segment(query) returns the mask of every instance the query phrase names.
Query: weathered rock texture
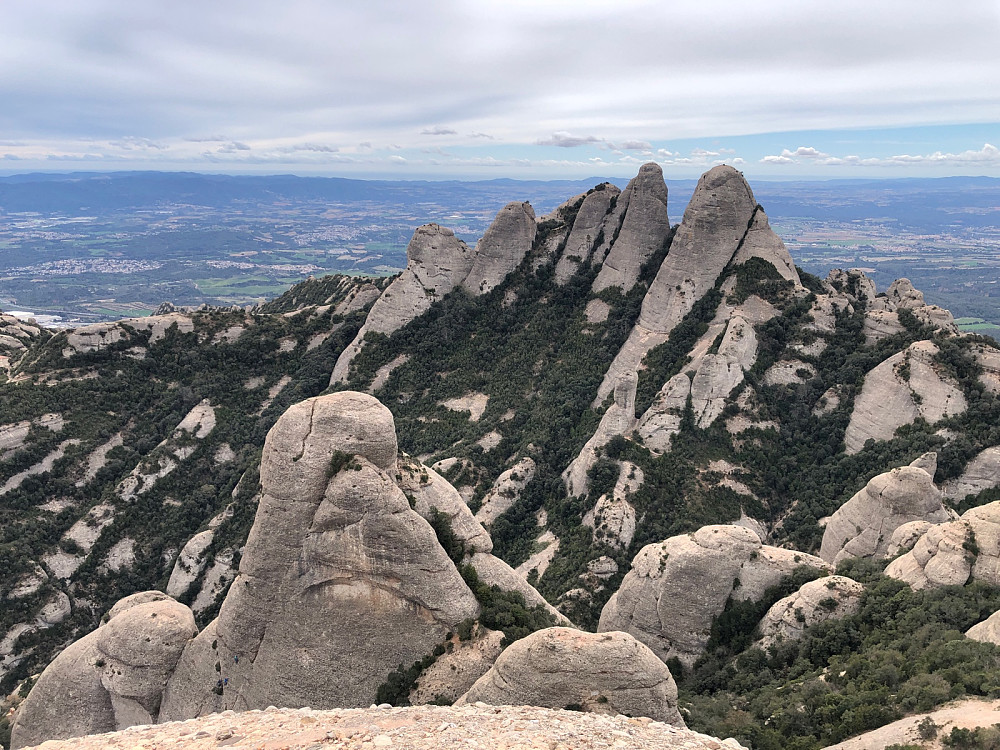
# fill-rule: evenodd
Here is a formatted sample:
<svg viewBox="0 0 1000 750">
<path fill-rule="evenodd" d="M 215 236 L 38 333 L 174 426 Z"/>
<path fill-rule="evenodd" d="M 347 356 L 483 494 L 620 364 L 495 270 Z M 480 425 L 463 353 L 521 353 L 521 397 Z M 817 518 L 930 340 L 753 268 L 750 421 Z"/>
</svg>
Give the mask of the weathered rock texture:
<svg viewBox="0 0 1000 750">
<path fill-rule="evenodd" d="M 265 747 L 269 750 L 299 750 L 303 748 L 334 747 L 340 750 L 369 750 L 381 747 L 405 748 L 409 750 L 455 750 L 479 747 L 495 750 L 523 750 L 527 748 L 572 748 L 576 750 L 695 750 L 745 750 L 734 739 L 721 740 L 644 717 L 633 718 L 533 707 L 497 707 L 485 705 L 470 705 L 458 707 L 424 706 L 402 708 L 317 710 L 272 708 L 238 715 L 229 711 L 193 720 L 127 730 L 120 733 L 50 743 L 45 750 L 103 750 L 108 747 L 182 747 L 186 750 L 214 750 L 219 746 Z"/>
<path fill-rule="evenodd" d="M 356 338 L 341 354 L 335 366 L 331 380 L 332 384 L 346 380 L 350 363 L 364 345 L 364 337 L 368 332 L 390 334 L 427 310 L 433 302 L 457 288 L 469 274 L 473 264 L 473 254 L 465 243 L 456 237 L 452 231 L 436 224 L 429 224 L 417 228 L 407 248 L 407 269 L 389 285 L 374 304 Z"/>
<path fill-rule="evenodd" d="M 651 650 L 627 633 L 617 632 L 594 634 L 566 628 L 549 628 L 534 633 L 513 644 L 501 654 L 492 668 L 458 701 L 458 705 L 480 702 L 496 705 L 533 705 L 557 708 L 576 705 L 589 712 L 649 717 L 678 726 L 685 726 L 677 708 L 677 689 L 668 669 Z"/>
<path fill-rule="evenodd" d="M 995 612 L 985 620 L 971 627 L 965 634 L 967 637 L 977 641 L 992 643 L 996 645 L 1000 645 L 1000 612 Z"/>
<path fill-rule="evenodd" d="M 355 706 L 372 703 L 377 687 L 399 663 L 409 664 L 431 651 L 457 623 L 478 613 L 478 604 L 440 545 L 430 525 L 414 511 L 390 475 L 396 468 L 396 439 L 391 413 L 370 396 L 343 391 L 296 404 L 283 415 L 268 434 L 261 465 L 262 497 L 236 579 L 218 617 L 187 649 L 169 684 L 160 720 L 186 718 L 222 708 L 248 709 L 277 705 Z M 220 696 L 212 693 L 220 677 L 225 683 Z M 354 456 L 346 463 L 339 455 Z"/>
<path fill-rule="evenodd" d="M 620 378 L 614 392 L 614 401 L 603 416 L 596 432 L 588 441 L 563 473 L 563 479 L 570 495 L 586 495 L 589 483 L 588 472 L 597 463 L 599 456 L 598 451 L 610 441 L 613 437 L 626 434 L 635 426 L 635 400 L 638 377 L 634 371 L 625 374 Z"/>
<path fill-rule="evenodd" d="M 612 200 L 617 200 L 621 192 L 618 187 L 604 182 L 599 188 L 587 193 L 577 213 L 565 245 L 555 267 L 555 276 L 558 283 L 563 284 L 576 272 L 579 266 L 589 261 L 598 242 L 604 236 L 606 219 L 611 207 Z M 664 198 L 666 189 L 664 184 Z"/>
<path fill-rule="evenodd" d="M 620 288 L 623 293 L 629 291 L 638 280 L 640 269 L 647 259 L 662 247 L 669 234 L 670 226 L 667 209 L 667 189 L 663 177 L 662 169 L 657 163 L 647 163 L 642 166 L 637 176 L 630 181 L 622 196 L 627 205 L 623 221 L 593 285 L 595 292 L 614 286 Z"/>
<path fill-rule="evenodd" d="M 916 543 L 911 551 L 892 561 L 886 569 L 884 574 L 904 581 L 916 590 L 951 585 L 962 585 L 971 580 L 979 580 L 992 585 L 1000 585 L 1000 501 L 970 509 L 958 520 L 931 526 Z"/>
<path fill-rule="evenodd" d="M 672 537 L 663 542 L 647 545 L 636 556 L 618 591 L 609 600 L 601 614 L 598 632 L 620 630 L 630 633 L 648 646 L 663 660 L 676 656 L 686 665 L 692 665 L 707 645 L 712 619 L 723 611 L 728 599 L 757 601 L 765 591 L 799 566 L 808 566 L 823 570 L 831 569 L 823 560 L 810 555 L 764 545 L 754 531 L 738 526 L 717 525 L 704 527 L 693 533 Z"/>
<path fill-rule="evenodd" d="M 911 423 L 919 416 L 933 424 L 947 416 L 954 416 L 965 411 L 967 405 L 960 386 L 933 359 L 939 348 L 930 340 L 913 343 L 906 351 L 895 354 L 877 366 L 866 375 L 863 387 L 855 400 L 854 409 L 844 437 L 847 453 L 858 453 L 867 439 L 886 440 L 892 438 L 898 428 Z"/>
<path fill-rule="evenodd" d="M 669 333 L 714 284 L 721 273 L 732 261 L 758 207 L 749 187 L 739 172 L 727 165 L 714 168 L 701 177 L 670 247 L 669 252 L 643 300 L 639 320 L 610 367 L 599 389 L 595 403 L 601 403 L 622 373 L 637 370 L 642 359 L 650 349 L 666 340 Z M 763 234 L 754 242 L 757 247 L 773 246 L 773 242 L 763 238 L 770 231 L 765 222 L 756 229 Z"/>
<path fill-rule="evenodd" d="M 968 495 L 974 495 L 991 488 L 1000 486 L 1000 446 L 995 446 L 986 449 L 979 453 L 968 463 L 960 476 L 954 479 L 943 482 L 942 491 L 945 497 L 957 500 L 962 500 Z"/>
<path fill-rule="evenodd" d="M 462 283 L 463 287 L 473 295 L 485 294 L 500 284 L 520 263 L 531 249 L 537 230 L 534 211 L 529 203 L 513 202 L 503 207 L 476 246 L 471 269 Z"/>
<path fill-rule="evenodd" d="M 529 457 L 523 457 L 514 466 L 502 472 L 484 498 L 481 506 L 476 513 L 476 518 L 480 523 L 489 526 L 518 500 L 524 488 L 534 477 L 536 470 L 536 463 Z"/>
<path fill-rule="evenodd" d="M 12 746 L 18 748 L 48 740 L 112 731 L 137 724 L 153 723 L 158 713 L 167 678 L 175 666 L 185 645 L 197 632 L 191 610 L 175 601 L 138 594 L 120 602 L 112 611 L 106 624 L 68 647 L 48 666 L 19 709 L 12 731 Z"/>
<path fill-rule="evenodd" d="M 887 557 L 893 534 L 898 527 L 913 521 L 940 523 L 951 520 L 952 516 L 943 506 L 941 494 L 934 485 L 930 474 L 922 468 L 907 465 L 879 475 L 870 480 L 866 486 L 835 512 L 826 525 L 819 556 L 833 564 L 852 557 L 883 559 Z"/>
<path fill-rule="evenodd" d="M 195 327 L 191 315 L 175 312 L 162 315 L 156 315 L 140 318 L 130 318 L 108 323 L 97 323 L 75 329 L 67 333 L 67 345 L 62 352 L 64 357 L 105 349 L 121 341 L 126 341 L 132 337 L 130 330 L 150 332 L 149 343 L 154 343 L 163 338 L 171 327 L 176 326 L 179 333 L 191 333 Z"/>
<path fill-rule="evenodd" d="M 776 602 L 768 611 L 759 625 L 761 636 L 756 645 L 766 649 L 781 641 L 800 639 L 805 627 L 831 619 L 840 618 L 856 613 L 859 609 L 864 588 L 861 584 L 847 577 L 835 575 L 820 578 L 805 584 L 796 592 Z"/>
</svg>

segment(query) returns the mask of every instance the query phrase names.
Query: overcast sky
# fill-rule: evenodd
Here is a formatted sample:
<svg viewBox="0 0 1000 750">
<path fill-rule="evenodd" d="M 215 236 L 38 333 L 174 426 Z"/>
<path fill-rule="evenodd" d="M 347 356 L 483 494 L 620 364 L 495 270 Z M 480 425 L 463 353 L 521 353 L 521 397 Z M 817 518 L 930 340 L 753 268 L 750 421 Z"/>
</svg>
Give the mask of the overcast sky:
<svg viewBox="0 0 1000 750">
<path fill-rule="evenodd" d="M 410 178 L 568 178 L 633 175 L 641 162 L 658 160 L 669 178 L 694 177 L 715 163 L 732 163 L 752 177 L 871 177 L 973 174 L 1000 176 L 1000 0 L 653 0 L 283 0 L 171 0 L 1 0 L 0 5 L 0 169 L 7 173 L 37 170 L 173 169 Z"/>
</svg>

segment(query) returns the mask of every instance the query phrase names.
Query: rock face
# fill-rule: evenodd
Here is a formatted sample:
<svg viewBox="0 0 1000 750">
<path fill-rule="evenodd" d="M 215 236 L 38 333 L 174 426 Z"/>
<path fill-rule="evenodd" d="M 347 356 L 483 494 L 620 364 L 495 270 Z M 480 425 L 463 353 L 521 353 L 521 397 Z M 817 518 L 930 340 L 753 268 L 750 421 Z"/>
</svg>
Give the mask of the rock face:
<svg viewBox="0 0 1000 750">
<path fill-rule="evenodd" d="M 996 645 L 1000 645 L 1000 612 L 995 612 L 987 619 L 971 627 L 965 634 L 969 638 L 982 642 L 992 643 Z"/>
<path fill-rule="evenodd" d="M 586 495 L 589 486 L 588 473 L 598 460 L 598 451 L 614 437 L 628 433 L 635 425 L 635 400 L 638 378 L 634 371 L 625 374 L 621 377 L 614 391 L 614 401 L 605 413 L 596 432 L 586 443 L 578 456 L 574 459 L 563 473 L 563 479 L 570 495 Z"/>
<path fill-rule="evenodd" d="M 922 468 L 907 465 L 879 475 L 870 480 L 866 486 L 835 512 L 826 525 L 819 557 L 835 565 L 844 559 L 855 557 L 882 559 L 887 557 L 894 530 L 904 524 L 914 521 L 940 523 L 950 520 L 953 516 L 943 507 L 941 494 L 934 485 L 930 474 Z"/>
<path fill-rule="evenodd" d="M 647 163 L 642 166 L 637 176 L 630 181 L 622 197 L 628 204 L 617 238 L 613 242 L 593 285 L 593 291 L 597 292 L 613 286 L 619 287 L 623 293 L 627 292 L 636 284 L 641 267 L 649 257 L 662 247 L 669 234 L 670 226 L 667 210 L 667 189 L 663 177 L 662 169 L 657 163 Z"/>
<path fill-rule="evenodd" d="M 456 704 L 463 705 L 480 702 L 496 705 L 534 705 L 560 709 L 574 704 L 589 712 L 646 717 L 684 727 L 677 706 L 677 689 L 668 669 L 651 650 L 628 634 L 620 632 L 593 634 L 566 628 L 549 628 L 536 632 L 513 644 L 499 657 L 494 665 Z"/>
<path fill-rule="evenodd" d="M 800 639 L 805 627 L 831 619 L 840 618 L 859 612 L 864 586 L 848 577 L 835 575 L 817 579 L 805 584 L 796 592 L 776 602 L 768 611 L 759 625 L 761 636 L 756 645 L 765 649 L 779 642 Z"/>
<path fill-rule="evenodd" d="M 620 630 L 630 633 L 648 646 L 663 661 L 676 656 L 686 665 L 692 665 L 707 645 L 712 619 L 723 611 L 728 599 L 757 601 L 772 586 L 799 566 L 805 565 L 828 571 L 830 566 L 814 556 L 762 545 L 760 538 L 753 531 L 739 526 L 716 525 L 703 527 L 694 533 L 672 537 L 663 542 L 647 545 L 634 558 L 631 571 L 626 575 L 619 590 L 609 600 L 601 614 L 598 632 Z"/>
<path fill-rule="evenodd" d="M 392 415 L 374 397 L 342 391 L 293 405 L 267 435 L 260 473 L 263 494 L 236 579 L 216 621 L 189 644 L 169 684 L 160 720 L 187 718 L 213 710 L 262 708 L 270 705 L 355 706 L 371 704 L 377 687 L 399 663 L 409 664 L 431 651 L 460 620 L 478 615 L 478 605 L 427 522 L 416 513 L 392 478 L 398 460 Z M 212 693 L 219 677 L 225 681 L 219 695 Z"/>
<path fill-rule="evenodd" d="M 56 739 L 116 730 L 137 724 L 153 723 L 158 712 L 168 676 L 175 666 L 185 645 L 197 632 L 191 610 L 171 599 L 156 599 L 139 593 L 121 602 L 112 611 L 106 624 L 68 647 L 48 666 L 19 709 L 12 731 L 12 747 L 16 748 Z"/>
<path fill-rule="evenodd" d="M 971 494 L 977 494 L 986 489 L 1000 486 L 1000 445 L 985 449 L 970 461 L 960 476 L 946 482 L 942 486 L 942 494 L 950 499 L 961 500 Z"/>
<path fill-rule="evenodd" d="M 741 265 L 753 258 L 759 258 L 773 265 L 780 275 L 785 279 L 799 286 L 800 280 L 793 261 L 784 244 L 780 238 L 771 228 L 766 214 L 762 208 L 758 207 L 754 214 L 749 228 L 737 252 L 732 261 L 734 265 Z"/>
<path fill-rule="evenodd" d="M 407 269 L 390 284 L 373 305 L 355 340 L 342 352 L 334 368 L 331 384 L 346 380 L 350 363 L 362 348 L 365 336 L 368 332 L 390 334 L 427 310 L 435 300 L 439 299 L 459 286 L 472 269 L 473 255 L 468 246 L 448 229 L 432 223 L 417 228 L 407 248 Z"/>
<path fill-rule="evenodd" d="M 214 530 L 208 529 L 195 535 L 186 543 L 178 557 L 172 570 L 166 589 L 168 595 L 174 597 L 182 596 L 203 570 L 206 562 L 204 554 L 214 539 Z"/>
<path fill-rule="evenodd" d="M 149 343 L 154 343 L 164 337 L 169 329 L 175 325 L 180 333 L 190 333 L 195 328 L 191 316 L 177 312 L 161 315 L 156 315 L 140 318 L 130 318 L 111 323 L 97 323 L 75 329 L 67 334 L 67 345 L 62 352 L 64 357 L 105 349 L 113 344 L 132 338 L 129 329 L 150 332 Z"/>
<path fill-rule="evenodd" d="M 486 526 L 490 525 L 516 502 L 524 488 L 534 477 L 536 470 L 536 463 L 529 457 L 523 457 L 514 466 L 500 474 L 493 486 L 486 495 L 480 508 L 476 513 L 476 519 Z"/>
<path fill-rule="evenodd" d="M 500 284 L 520 263 L 531 249 L 537 229 L 534 212 L 530 204 L 525 202 L 512 202 L 503 207 L 476 246 L 471 269 L 462 283 L 463 287 L 473 295 L 485 294 Z"/>
<path fill-rule="evenodd" d="M 979 580 L 994 586 L 1000 584 L 1000 501 L 970 509 L 958 520 L 929 527 L 910 552 L 892 561 L 885 571 L 886 575 L 902 580 L 915 589 L 920 589 L 951 585 L 963 585 L 971 579 Z"/>
<path fill-rule="evenodd" d="M 595 403 L 602 402 L 622 373 L 637 370 L 645 354 L 655 346 L 665 341 L 669 333 L 713 285 L 734 256 L 741 241 L 747 233 L 757 205 L 751 190 L 739 172 L 729 166 L 717 166 L 701 177 L 673 240 L 668 254 L 643 300 L 639 320 L 610 367 L 599 389 Z"/>
<path fill-rule="evenodd" d="M 965 411 L 967 405 L 959 384 L 945 374 L 933 360 L 939 349 L 931 340 L 913 343 L 906 351 L 893 355 L 870 371 L 856 400 L 849 424 L 845 433 L 845 445 L 848 453 L 858 453 L 867 439 L 884 440 L 891 439 L 899 427 L 911 423 L 919 416 L 933 424 L 947 416 L 954 416 Z"/>
<path fill-rule="evenodd" d="M 580 265 L 589 261 L 599 239 L 606 233 L 605 226 L 607 215 L 611 209 L 611 200 L 617 200 L 621 192 L 617 187 L 609 183 L 605 183 L 586 195 L 578 211 L 564 248 L 556 264 L 555 276 L 558 283 L 563 284 L 576 272 Z"/>
</svg>

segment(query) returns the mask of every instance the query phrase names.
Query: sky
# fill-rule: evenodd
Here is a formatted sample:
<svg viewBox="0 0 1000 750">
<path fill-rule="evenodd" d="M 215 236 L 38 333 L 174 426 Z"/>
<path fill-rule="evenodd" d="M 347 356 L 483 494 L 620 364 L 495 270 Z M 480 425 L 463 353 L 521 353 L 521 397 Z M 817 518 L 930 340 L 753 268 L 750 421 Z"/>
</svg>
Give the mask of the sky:
<svg viewBox="0 0 1000 750">
<path fill-rule="evenodd" d="M 717 163 L 733 164 L 750 177 L 769 179 L 1000 175 L 1000 0 L 653 0 L 239 0 L 85 0 L 0 0 L 0 172 L 145 169 L 419 179 L 628 177 L 645 161 L 660 162 L 667 178 L 694 178 Z"/>
</svg>

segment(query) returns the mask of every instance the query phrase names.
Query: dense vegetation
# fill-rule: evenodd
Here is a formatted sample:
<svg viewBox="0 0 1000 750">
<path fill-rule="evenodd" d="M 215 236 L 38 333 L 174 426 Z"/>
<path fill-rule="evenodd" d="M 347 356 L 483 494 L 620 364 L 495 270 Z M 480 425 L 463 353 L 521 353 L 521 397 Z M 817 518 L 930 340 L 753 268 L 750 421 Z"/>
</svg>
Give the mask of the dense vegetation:
<svg viewBox="0 0 1000 750">
<path fill-rule="evenodd" d="M 689 673 L 679 675 L 681 702 L 689 727 L 721 737 L 733 736 L 754 750 L 813 750 L 883 725 L 910 713 L 926 711 L 959 696 L 1000 697 L 1000 647 L 964 638 L 963 632 L 1000 608 L 1000 590 L 979 583 L 915 592 L 902 582 L 881 576 L 879 566 L 854 560 L 837 571 L 867 584 L 859 613 L 808 627 L 801 640 L 783 643 L 767 652 L 752 647 L 737 653 L 721 640 Z M 728 619 L 726 637 L 742 644 L 752 638 L 753 618 Z"/>
</svg>

